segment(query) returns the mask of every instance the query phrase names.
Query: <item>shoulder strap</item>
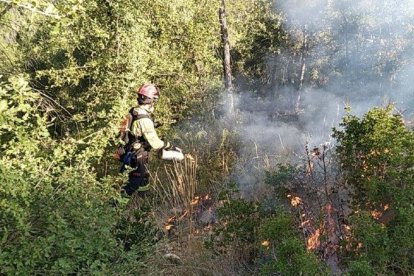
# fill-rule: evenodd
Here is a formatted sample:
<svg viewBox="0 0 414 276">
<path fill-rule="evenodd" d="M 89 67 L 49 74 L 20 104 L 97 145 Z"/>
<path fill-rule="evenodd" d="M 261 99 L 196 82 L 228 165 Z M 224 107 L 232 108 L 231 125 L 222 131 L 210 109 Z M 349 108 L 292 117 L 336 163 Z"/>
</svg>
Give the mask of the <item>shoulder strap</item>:
<svg viewBox="0 0 414 276">
<path fill-rule="evenodd" d="M 148 118 L 152 120 L 151 116 L 147 114 L 136 114 L 138 113 L 134 111 L 134 108 L 131 108 L 129 112 L 130 113 L 132 117 L 132 122 L 131 120 L 130 127 L 134 121 L 137 120 L 145 118 Z"/>
<path fill-rule="evenodd" d="M 141 140 L 144 138 L 142 137 L 135 137 L 131 132 L 131 128 L 134 122 L 135 121 L 140 119 L 147 118 L 152 120 L 151 116 L 148 114 L 137 114 L 139 113 L 135 111 L 135 108 L 131 108 L 128 114 L 129 118 L 126 132 L 126 136 L 124 140 L 126 145 L 134 142 L 136 139 Z M 140 141 L 143 142 L 145 141 Z"/>
</svg>

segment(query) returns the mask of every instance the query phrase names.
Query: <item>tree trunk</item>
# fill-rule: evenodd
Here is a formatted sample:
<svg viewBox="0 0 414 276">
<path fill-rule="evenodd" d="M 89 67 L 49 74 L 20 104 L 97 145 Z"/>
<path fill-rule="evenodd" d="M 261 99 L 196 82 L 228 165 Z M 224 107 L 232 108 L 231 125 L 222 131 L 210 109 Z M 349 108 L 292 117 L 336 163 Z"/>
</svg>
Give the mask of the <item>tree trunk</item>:
<svg viewBox="0 0 414 276">
<path fill-rule="evenodd" d="M 308 43 L 307 38 L 308 40 L 307 30 L 307 26 L 305 25 L 303 29 L 303 40 L 301 56 L 301 70 L 299 84 L 299 88 L 297 89 L 301 90 L 303 87 L 305 71 L 306 71 L 306 60 L 308 48 Z"/>
<path fill-rule="evenodd" d="M 221 0 L 221 6 L 219 10 L 219 17 L 221 28 L 221 34 L 223 49 L 223 65 L 224 73 L 225 87 L 228 94 L 230 105 L 230 112 L 233 113 L 234 107 L 233 93 L 234 89 L 232 81 L 231 65 L 230 50 L 230 46 L 228 38 L 228 33 L 226 17 L 225 2 L 224 0 Z"/>
<path fill-rule="evenodd" d="M 303 30 L 303 41 L 301 55 L 300 59 L 301 69 L 298 84 L 297 101 L 296 99 L 295 112 L 299 112 L 300 106 L 301 95 L 301 91 L 303 87 L 306 68 L 306 60 L 308 49 L 308 43 L 307 39 L 308 39 L 307 31 L 307 27 L 308 26 L 304 25 Z"/>
</svg>

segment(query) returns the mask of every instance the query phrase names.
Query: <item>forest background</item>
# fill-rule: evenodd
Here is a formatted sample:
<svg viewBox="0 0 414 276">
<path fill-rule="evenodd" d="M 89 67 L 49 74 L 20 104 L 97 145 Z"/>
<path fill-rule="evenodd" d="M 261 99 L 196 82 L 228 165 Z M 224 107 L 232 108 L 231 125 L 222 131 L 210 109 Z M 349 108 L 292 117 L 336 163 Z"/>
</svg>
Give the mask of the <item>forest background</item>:
<svg viewBox="0 0 414 276">
<path fill-rule="evenodd" d="M 36 275 L 41 274 L 151 274 L 248 275 L 255 274 L 310 275 L 333 274 L 366 275 L 409 275 L 413 273 L 414 225 L 414 143 L 412 125 L 414 106 L 412 83 L 414 76 L 414 4 L 411 0 L 393 1 L 344 0 L 308 1 L 231 0 L 225 2 L 235 88 L 232 109 L 223 82 L 223 47 L 218 13 L 223 1 L 185 0 L 162 1 L 96 0 L 42 1 L 0 0 L 0 209 L 0 274 Z M 145 202 L 136 198 L 126 205 L 119 204 L 121 187 L 126 180 L 112 154 L 117 147 L 119 124 L 136 99 L 134 89 L 146 82 L 156 83 L 161 89 L 161 101 L 157 103 L 156 118 L 163 123 L 159 133 L 191 155 L 193 159 L 182 164 L 165 164 L 153 158 L 151 165 L 153 192 Z"/>
</svg>

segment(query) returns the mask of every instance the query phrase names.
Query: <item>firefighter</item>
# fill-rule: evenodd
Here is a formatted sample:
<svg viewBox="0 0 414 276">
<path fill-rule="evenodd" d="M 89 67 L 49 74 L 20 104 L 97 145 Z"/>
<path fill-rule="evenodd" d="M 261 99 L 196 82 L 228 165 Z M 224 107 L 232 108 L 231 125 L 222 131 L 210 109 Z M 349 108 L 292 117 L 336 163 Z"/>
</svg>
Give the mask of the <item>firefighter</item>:
<svg viewBox="0 0 414 276">
<path fill-rule="evenodd" d="M 166 150 L 179 150 L 176 148 L 172 147 L 170 143 L 164 141 L 159 138 L 156 131 L 154 122 L 151 116 L 154 111 L 154 106 L 160 96 L 159 89 L 153 84 L 146 84 L 137 89 L 138 99 L 138 106 L 132 108 L 129 112 L 127 118 L 124 123 L 123 130 L 121 133 L 121 138 L 123 142 L 123 146 L 118 151 L 118 155 L 120 160 L 123 164 L 122 172 L 125 168 L 125 164 L 134 169 L 128 174 L 128 182 L 123 188 L 123 195 L 130 196 L 137 191 L 140 196 L 144 196 L 149 189 L 149 173 L 148 169 L 149 159 L 149 153 L 151 149 L 159 151 Z"/>
</svg>

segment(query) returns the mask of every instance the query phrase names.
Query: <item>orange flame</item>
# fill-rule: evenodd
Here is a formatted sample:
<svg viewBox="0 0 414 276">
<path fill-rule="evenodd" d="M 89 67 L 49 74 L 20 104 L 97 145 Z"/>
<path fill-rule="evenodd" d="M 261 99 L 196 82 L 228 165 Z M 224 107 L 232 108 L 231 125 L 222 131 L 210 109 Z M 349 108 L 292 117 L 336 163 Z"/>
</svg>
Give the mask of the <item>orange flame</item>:
<svg viewBox="0 0 414 276">
<path fill-rule="evenodd" d="M 173 224 L 169 224 L 165 226 L 165 230 L 170 231 L 172 228 L 173 230 L 174 225 Z"/>
<path fill-rule="evenodd" d="M 193 206 L 197 205 L 199 202 L 200 201 L 200 197 L 197 196 L 191 201 L 190 205 Z"/>
<path fill-rule="evenodd" d="M 371 215 L 374 219 L 378 220 L 382 218 L 387 212 L 384 211 L 386 211 L 390 208 L 389 204 L 384 204 L 386 205 L 381 206 L 380 210 L 376 209 L 375 208 L 372 212 L 371 210 Z"/>
<path fill-rule="evenodd" d="M 320 229 L 318 229 L 308 238 L 307 243 L 307 249 L 310 250 L 314 250 L 320 247 L 320 236 L 321 234 Z"/>
<path fill-rule="evenodd" d="M 309 218 L 308 220 L 304 221 L 300 224 L 300 227 L 309 226 L 311 221 L 310 220 Z"/>
<path fill-rule="evenodd" d="M 289 198 L 290 196 L 291 204 L 291 205 L 295 207 L 299 205 L 302 201 L 300 197 L 288 195 Z"/>
<path fill-rule="evenodd" d="M 378 220 L 381 216 L 382 218 L 382 215 L 383 213 L 377 210 L 375 210 L 371 212 L 371 216 L 375 219 Z"/>
</svg>

